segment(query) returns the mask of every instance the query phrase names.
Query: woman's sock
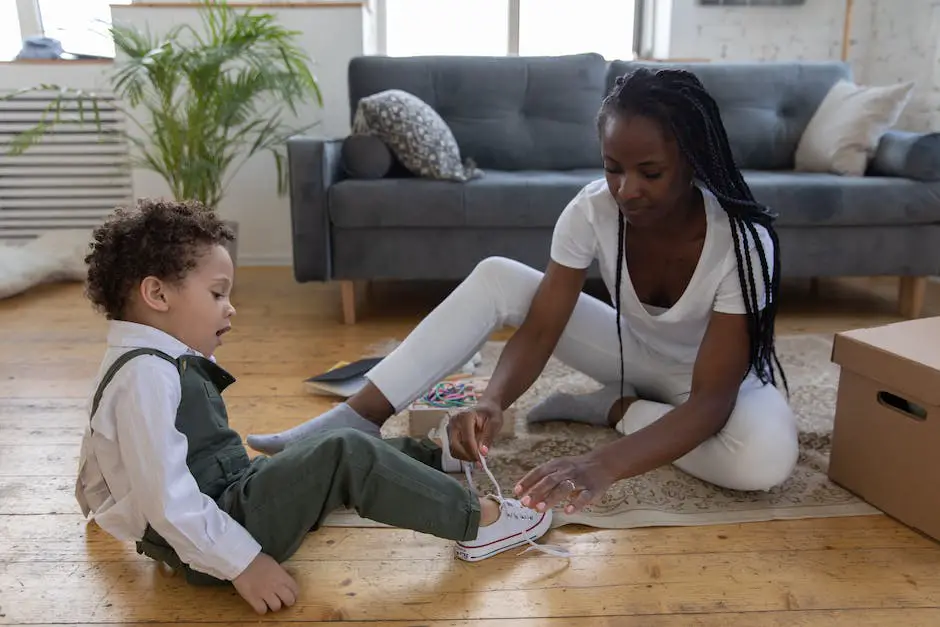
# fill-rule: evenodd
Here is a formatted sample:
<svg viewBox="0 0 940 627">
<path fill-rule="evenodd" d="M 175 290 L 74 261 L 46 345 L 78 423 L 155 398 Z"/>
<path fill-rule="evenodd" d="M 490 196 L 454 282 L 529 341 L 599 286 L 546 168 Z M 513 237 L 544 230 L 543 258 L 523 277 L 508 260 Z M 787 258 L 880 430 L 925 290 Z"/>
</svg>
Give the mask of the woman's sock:
<svg viewBox="0 0 940 627">
<path fill-rule="evenodd" d="M 248 435 L 247 440 L 248 445 L 259 452 L 270 455 L 279 452 L 292 443 L 324 430 L 340 428 L 354 428 L 367 433 L 376 437 L 381 437 L 380 427 L 376 424 L 361 416 L 345 402 L 324 413 L 299 425 L 280 433 L 263 435 Z"/>
<path fill-rule="evenodd" d="M 571 421 L 600 426 L 609 426 L 608 419 L 608 414 L 612 406 L 620 397 L 619 388 L 612 386 L 606 386 L 594 392 L 583 394 L 554 393 L 538 404 L 530 411 L 527 417 L 527 423 L 538 423 L 552 421 Z"/>
</svg>

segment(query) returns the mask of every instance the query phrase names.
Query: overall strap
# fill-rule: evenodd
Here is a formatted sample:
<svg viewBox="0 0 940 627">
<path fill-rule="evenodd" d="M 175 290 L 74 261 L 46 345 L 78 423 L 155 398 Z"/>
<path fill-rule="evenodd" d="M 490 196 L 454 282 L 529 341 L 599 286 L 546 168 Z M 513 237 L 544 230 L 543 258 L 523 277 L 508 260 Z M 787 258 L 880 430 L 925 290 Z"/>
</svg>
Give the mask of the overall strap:
<svg viewBox="0 0 940 627">
<path fill-rule="evenodd" d="M 97 409 L 105 389 L 119 369 L 130 360 L 138 356 L 145 355 L 151 355 L 159 357 L 178 367 L 178 362 L 174 359 L 165 353 L 156 349 L 148 348 L 137 348 L 129 351 L 118 357 L 108 370 L 102 379 L 96 391 L 93 401 L 90 416 L 93 417 Z"/>
</svg>

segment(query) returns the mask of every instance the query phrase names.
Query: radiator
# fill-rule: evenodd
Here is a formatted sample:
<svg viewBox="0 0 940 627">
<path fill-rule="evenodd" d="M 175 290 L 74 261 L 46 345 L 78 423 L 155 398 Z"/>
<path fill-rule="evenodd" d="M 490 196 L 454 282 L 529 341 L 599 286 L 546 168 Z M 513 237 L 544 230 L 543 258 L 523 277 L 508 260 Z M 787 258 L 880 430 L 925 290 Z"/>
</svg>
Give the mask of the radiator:
<svg viewBox="0 0 940 627">
<path fill-rule="evenodd" d="M 11 243 L 22 242 L 53 230 L 94 228 L 117 206 L 131 203 L 133 198 L 128 142 L 123 136 L 126 121 L 123 114 L 115 108 L 113 98 L 98 100 L 101 129 L 94 123 L 92 107 L 85 103 L 85 124 L 61 123 L 47 130 L 44 137 L 18 156 L 9 155 L 8 151 L 15 136 L 39 123 L 46 108 L 55 97 L 51 92 L 34 92 L 8 100 L 0 100 L 0 242 Z M 61 119 L 78 121 L 78 104 L 73 100 L 62 105 Z"/>
</svg>

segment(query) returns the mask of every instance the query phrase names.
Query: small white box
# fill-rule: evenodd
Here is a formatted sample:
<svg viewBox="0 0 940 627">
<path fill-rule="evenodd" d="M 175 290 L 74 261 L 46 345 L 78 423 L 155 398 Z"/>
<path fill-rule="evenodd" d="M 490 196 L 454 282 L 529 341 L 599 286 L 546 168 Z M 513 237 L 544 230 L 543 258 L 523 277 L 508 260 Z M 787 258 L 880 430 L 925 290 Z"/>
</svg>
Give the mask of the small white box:
<svg viewBox="0 0 940 627">
<path fill-rule="evenodd" d="M 408 408 L 408 432 L 411 437 L 419 438 L 426 437 L 431 430 L 437 428 L 444 416 L 450 413 L 454 414 L 474 406 L 488 383 L 488 378 L 474 378 L 445 380 L 437 384 L 425 395 L 415 400 Z M 514 433 L 514 412 L 510 409 L 504 412 L 504 421 L 499 435 L 510 435 Z"/>
</svg>

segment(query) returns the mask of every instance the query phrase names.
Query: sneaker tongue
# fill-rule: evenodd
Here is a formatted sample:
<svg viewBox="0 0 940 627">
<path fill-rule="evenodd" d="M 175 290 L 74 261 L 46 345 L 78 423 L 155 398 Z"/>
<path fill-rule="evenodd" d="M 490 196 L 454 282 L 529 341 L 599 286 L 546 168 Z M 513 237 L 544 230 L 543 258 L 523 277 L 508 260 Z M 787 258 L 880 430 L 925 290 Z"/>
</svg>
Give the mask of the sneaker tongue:
<svg viewBox="0 0 940 627">
<path fill-rule="evenodd" d="M 481 466 L 484 471 L 491 482 L 496 491 L 496 495 L 500 502 L 502 502 L 506 499 L 502 495 L 500 487 L 495 477 L 488 467 L 485 456 L 481 454 L 480 459 Z M 472 467 L 468 464 L 465 468 L 465 473 L 471 486 L 473 486 L 472 475 Z"/>
</svg>

